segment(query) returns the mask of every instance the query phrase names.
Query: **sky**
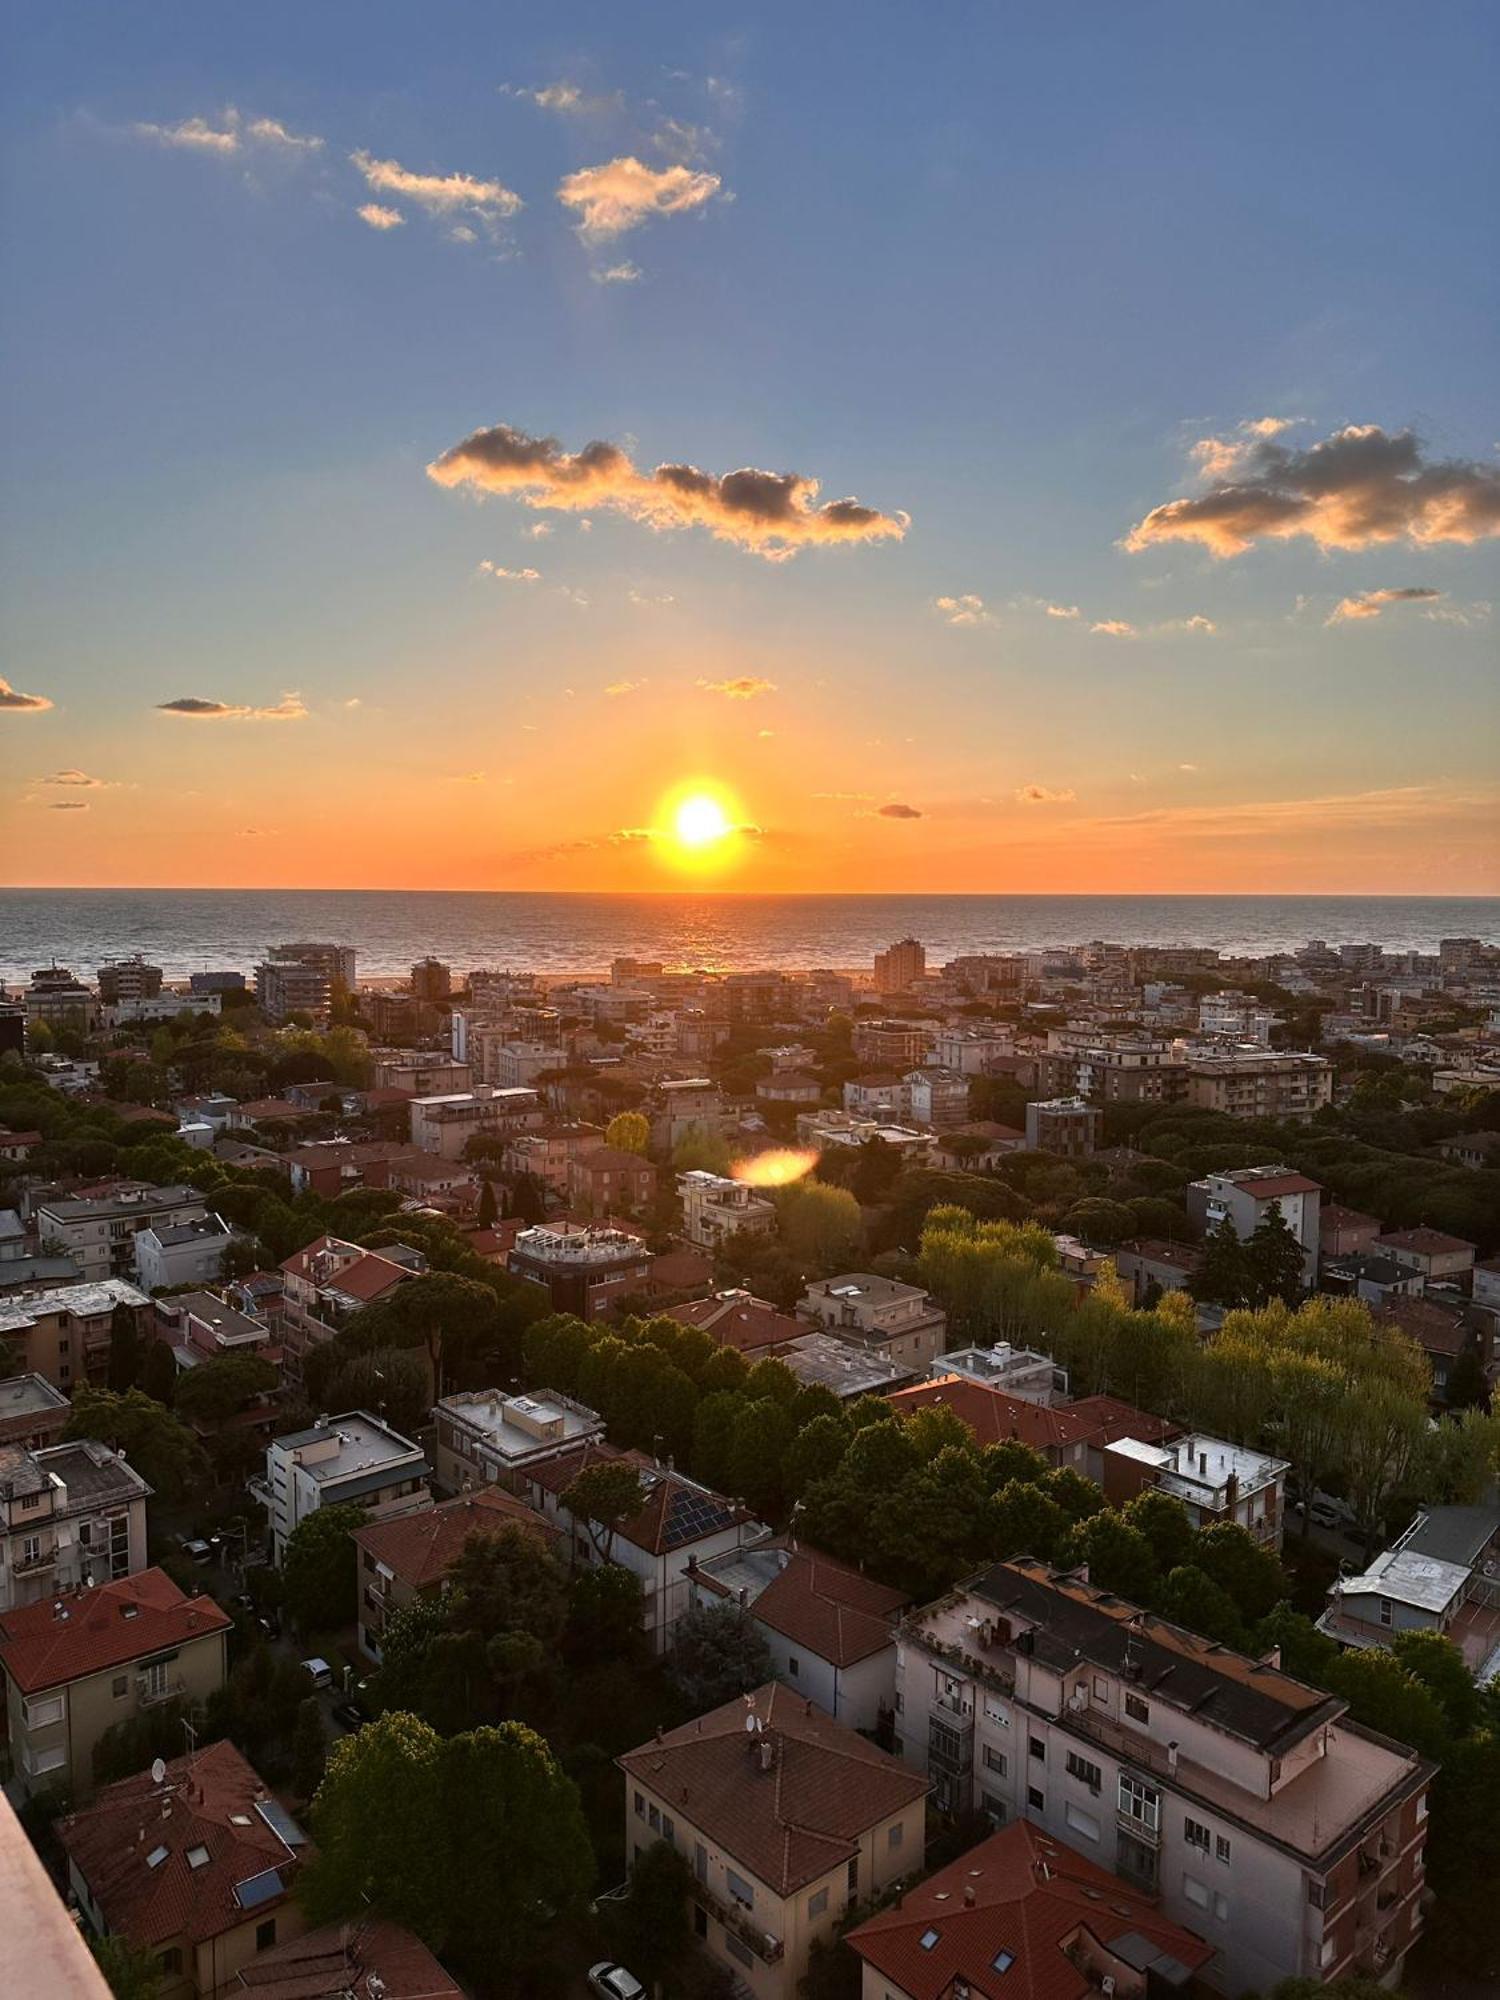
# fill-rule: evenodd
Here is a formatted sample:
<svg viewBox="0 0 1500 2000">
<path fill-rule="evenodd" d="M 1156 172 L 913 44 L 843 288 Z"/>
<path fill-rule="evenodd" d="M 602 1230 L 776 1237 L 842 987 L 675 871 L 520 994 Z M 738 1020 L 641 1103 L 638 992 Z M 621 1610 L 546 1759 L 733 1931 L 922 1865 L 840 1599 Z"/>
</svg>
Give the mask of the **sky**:
<svg viewBox="0 0 1500 2000">
<path fill-rule="evenodd" d="M 1497 580 L 1496 11 L 1489 0 L 1132 4 L 566 4 L 181 4 L 179 0 L 10 5 L 1 89 L 0 878 L 16 885 L 1485 894 L 1500 891 Z M 712 799 L 711 835 L 687 846 L 672 833 L 681 800 Z"/>
</svg>

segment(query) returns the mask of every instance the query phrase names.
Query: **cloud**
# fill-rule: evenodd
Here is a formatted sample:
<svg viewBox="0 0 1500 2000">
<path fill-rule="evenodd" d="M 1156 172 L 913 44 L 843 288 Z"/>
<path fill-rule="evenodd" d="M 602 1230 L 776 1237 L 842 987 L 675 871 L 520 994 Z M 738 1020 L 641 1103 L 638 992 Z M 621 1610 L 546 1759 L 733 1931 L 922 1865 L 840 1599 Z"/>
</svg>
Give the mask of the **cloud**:
<svg viewBox="0 0 1500 2000">
<path fill-rule="evenodd" d="M 102 789 L 106 787 L 106 781 L 90 775 L 78 768 L 66 768 L 50 774 L 35 781 L 50 787 L 85 789 Z"/>
<path fill-rule="evenodd" d="M 1435 588 L 1419 587 L 1379 588 L 1347 597 L 1340 601 L 1324 623 L 1330 625 L 1345 622 L 1377 619 L 1391 604 L 1437 600 L 1444 594 Z"/>
<path fill-rule="evenodd" d="M 701 680 L 696 684 L 702 691 L 720 695 L 732 700 L 749 700 L 777 692 L 777 684 L 765 678 L 747 675 L 716 682 Z"/>
<path fill-rule="evenodd" d="M 626 591 L 627 601 L 638 607 L 669 605 L 676 601 L 673 593 L 651 593 L 631 585 Z"/>
<path fill-rule="evenodd" d="M 538 521 L 522 527 L 521 532 L 527 539 L 538 540 L 544 539 L 554 534 L 554 529 L 551 523 L 543 521 Z"/>
<path fill-rule="evenodd" d="M 1166 621 L 1154 628 L 1160 634 L 1184 634 L 1208 636 L 1216 634 L 1218 629 L 1215 623 L 1202 614 L 1195 614 L 1185 618 Z"/>
<path fill-rule="evenodd" d="M 862 792 L 840 791 L 816 791 L 811 794 L 813 799 L 848 802 L 869 802 L 873 800 L 874 795 Z"/>
<path fill-rule="evenodd" d="M 49 809 L 55 811 L 89 811 L 89 803 L 81 800 L 66 800 L 64 801 L 49 801 Z"/>
<path fill-rule="evenodd" d="M 1427 619 L 1467 629 L 1489 620 L 1493 607 L 1489 601 L 1477 600 L 1467 605 L 1438 605 L 1423 612 L 1422 616 Z"/>
<path fill-rule="evenodd" d="M 251 141 L 303 153 L 321 150 L 324 144 L 322 137 L 297 135 L 290 132 L 280 121 L 266 117 L 256 117 L 245 126 L 246 135 Z"/>
<path fill-rule="evenodd" d="M 898 820 L 912 820 L 919 819 L 923 816 L 920 810 L 904 803 L 893 802 L 879 806 L 876 810 L 876 816 Z"/>
<path fill-rule="evenodd" d="M 624 100 L 620 92 L 589 92 L 570 80 L 560 79 L 537 88 L 505 84 L 500 86 L 500 94 L 530 103 L 538 108 L 565 116 L 586 117 L 619 112 L 624 109 Z"/>
<path fill-rule="evenodd" d="M 573 111 L 578 109 L 583 102 L 583 94 L 578 86 L 566 81 L 560 81 L 539 88 L 515 90 L 513 94 L 526 98 L 540 108 L 557 111 Z"/>
<path fill-rule="evenodd" d="M 645 684 L 641 681 L 621 680 L 606 685 L 603 690 L 604 694 L 609 697 L 625 697 L 638 691 Z"/>
<path fill-rule="evenodd" d="M 1392 434 L 1374 425 L 1349 426 L 1305 449 L 1294 450 L 1264 435 L 1226 446 L 1223 441 L 1203 440 L 1197 449 L 1200 466 L 1214 483 L 1201 495 L 1167 502 L 1148 513 L 1127 535 L 1122 546 L 1133 553 L 1171 540 L 1198 542 L 1220 558 L 1241 554 L 1259 541 L 1306 536 L 1323 549 L 1353 550 L 1404 539 L 1419 547 L 1444 542 L 1468 544 L 1500 534 L 1500 468 L 1467 459 L 1427 460 L 1419 437 L 1410 429 Z M 1216 443 L 1224 447 L 1218 456 L 1203 453 L 1203 446 Z"/>
<path fill-rule="evenodd" d="M 397 209 L 374 202 L 362 204 L 357 210 L 357 214 L 370 227 L 380 232 L 386 232 L 405 225 L 405 218 Z"/>
<path fill-rule="evenodd" d="M 288 692 L 278 704 L 261 707 L 232 704 L 201 697 L 181 697 L 157 704 L 158 711 L 175 716 L 208 721 L 293 721 L 307 719 L 308 711 L 298 693 Z"/>
<path fill-rule="evenodd" d="M 640 281 L 643 275 L 641 268 L 633 262 L 627 260 L 603 269 L 595 269 L 589 273 L 595 283 L 603 285 L 632 284 Z"/>
<path fill-rule="evenodd" d="M 476 574 L 489 576 L 498 580 L 530 583 L 540 580 L 541 573 L 534 568 L 529 567 L 514 569 L 496 564 L 488 559 L 482 559 L 477 567 Z"/>
<path fill-rule="evenodd" d="M 1115 619 L 1094 622 L 1089 628 L 1091 633 L 1114 638 L 1134 638 L 1138 636 L 1136 628 L 1127 621 Z"/>
<path fill-rule="evenodd" d="M 132 128 L 136 136 L 166 147 L 224 156 L 236 154 L 247 148 L 264 148 L 301 155 L 321 150 L 325 142 L 320 137 L 296 135 L 278 120 L 263 116 L 246 118 L 233 106 L 227 106 L 216 125 L 198 115 L 170 124 L 139 121 Z"/>
<path fill-rule="evenodd" d="M 971 593 L 955 596 L 939 596 L 934 601 L 934 607 L 943 617 L 946 623 L 954 627 L 972 628 L 993 626 L 997 621 L 980 596 Z"/>
<path fill-rule="evenodd" d="M 453 220 L 465 212 L 474 214 L 491 226 L 515 215 L 523 206 L 521 198 L 497 180 L 482 180 L 464 173 L 428 174 L 407 169 L 394 160 L 378 160 L 362 149 L 348 156 L 374 194 L 410 202 L 438 219 Z"/>
<path fill-rule="evenodd" d="M 1036 805 L 1072 803 L 1076 800 L 1076 792 L 1071 789 L 1055 789 L 1037 784 L 1029 784 L 1018 789 L 1015 795 L 1016 799 L 1023 804 Z"/>
<path fill-rule="evenodd" d="M 15 688 L 5 678 L 0 678 L 0 711 L 37 713 L 52 709 L 54 705 L 50 698 L 37 694 L 23 692 Z"/>
<path fill-rule="evenodd" d="M 1080 615 L 1080 609 L 1077 605 L 1067 606 L 1052 603 L 1048 603 L 1044 606 L 1045 614 L 1050 618 L 1061 620 L 1077 620 Z"/>
<path fill-rule="evenodd" d="M 1230 438 L 1208 437 L 1197 440 L 1189 449 L 1201 476 L 1208 478 L 1226 478 L 1240 465 L 1256 441 L 1271 439 L 1302 420 L 1273 417 L 1243 420 Z"/>
<path fill-rule="evenodd" d="M 514 495 L 531 508 L 579 512 L 605 506 L 658 530 L 694 525 L 706 527 L 715 537 L 773 560 L 783 560 L 805 546 L 902 538 L 910 521 L 905 514 L 888 515 L 848 498 L 817 504 L 818 481 L 796 473 L 777 473 L 747 468 L 716 476 L 683 463 L 665 463 L 648 472 L 636 466 L 623 448 L 606 441 L 592 441 L 576 454 L 565 453 L 554 437 L 535 438 L 504 423 L 475 432 L 428 465 L 428 475 L 439 485 Z"/>
<path fill-rule="evenodd" d="M 1182 762 L 1178 764 L 1178 770 L 1185 773 L 1196 773 L 1200 767 L 1195 762 Z"/>
<path fill-rule="evenodd" d="M 595 167 L 582 169 L 565 176 L 557 188 L 557 200 L 576 213 L 578 234 L 591 241 L 607 241 L 652 218 L 690 212 L 700 208 L 718 192 L 722 183 L 717 175 L 694 171 L 680 164 L 657 171 L 632 155 L 625 155 Z"/>
</svg>

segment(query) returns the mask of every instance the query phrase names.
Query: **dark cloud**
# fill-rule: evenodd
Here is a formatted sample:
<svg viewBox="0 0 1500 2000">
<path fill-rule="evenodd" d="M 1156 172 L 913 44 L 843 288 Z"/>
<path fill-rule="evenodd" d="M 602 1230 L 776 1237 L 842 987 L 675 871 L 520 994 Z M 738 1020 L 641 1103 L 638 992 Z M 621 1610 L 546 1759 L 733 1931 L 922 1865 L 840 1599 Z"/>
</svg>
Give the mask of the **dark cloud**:
<svg viewBox="0 0 1500 2000">
<path fill-rule="evenodd" d="M 0 678 L 0 710 L 19 712 L 41 712 L 51 709 L 54 705 L 50 698 L 36 694 L 24 692 L 13 687 L 7 680 Z"/>
<path fill-rule="evenodd" d="M 1438 600 L 1443 594 L 1435 588 L 1417 587 L 1379 589 L 1361 593 L 1342 599 L 1325 622 L 1329 624 L 1379 618 L 1387 606 L 1400 603 Z"/>
<path fill-rule="evenodd" d="M 895 802 L 878 806 L 877 811 L 878 816 L 900 820 L 914 820 L 923 817 L 921 811 L 908 804 Z"/>
<path fill-rule="evenodd" d="M 582 512 L 607 507 L 656 529 L 703 525 L 716 537 L 773 560 L 785 559 L 805 546 L 901 539 L 909 522 L 905 514 L 885 514 L 850 498 L 817 504 L 818 482 L 802 475 L 745 468 L 722 475 L 708 474 L 689 464 L 666 463 L 649 472 L 638 468 L 620 446 L 595 440 L 576 453 L 565 453 L 555 438 L 535 438 L 504 424 L 474 432 L 428 466 L 428 475 L 440 485 L 513 495 L 532 508 Z"/>
<path fill-rule="evenodd" d="M 1409 430 L 1391 434 L 1370 425 L 1350 426 L 1305 449 L 1294 449 L 1266 436 L 1202 440 L 1195 454 L 1215 481 L 1203 494 L 1158 505 L 1130 531 L 1123 546 L 1135 552 L 1172 540 L 1196 541 L 1220 557 L 1240 554 L 1258 541 L 1306 536 L 1325 548 L 1350 550 L 1402 539 L 1421 545 L 1449 542 L 1468 544 L 1500 534 L 1500 468 L 1468 459 L 1427 460 L 1419 436 Z"/>
<path fill-rule="evenodd" d="M 306 719 L 308 712 L 299 694 L 289 692 L 275 705 L 260 707 L 232 704 L 202 697 L 180 697 L 156 705 L 161 713 L 201 720 L 280 721 Z"/>
</svg>

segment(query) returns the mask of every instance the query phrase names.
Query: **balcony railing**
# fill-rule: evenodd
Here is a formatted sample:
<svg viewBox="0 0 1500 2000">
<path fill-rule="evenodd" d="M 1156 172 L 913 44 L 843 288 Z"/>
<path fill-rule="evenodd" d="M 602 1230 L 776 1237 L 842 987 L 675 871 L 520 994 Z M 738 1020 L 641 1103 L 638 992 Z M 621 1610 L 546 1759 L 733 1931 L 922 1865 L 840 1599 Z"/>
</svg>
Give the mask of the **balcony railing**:
<svg viewBox="0 0 1500 2000">
<path fill-rule="evenodd" d="M 28 1556 L 24 1554 L 15 1559 L 12 1566 L 15 1573 L 19 1575 L 28 1575 L 55 1567 L 59 1559 L 59 1551 L 55 1546 Z"/>
<path fill-rule="evenodd" d="M 740 1904 L 721 1897 L 695 1876 L 692 1886 L 692 1894 L 726 1930 L 737 1936 L 766 1964 L 777 1964 L 784 1955 L 784 1941 L 760 1928 Z"/>
<path fill-rule="evenodd" d="M 153 1682 L 146 1675 L 137 1679 L 137 1698 L 139 1707 L 151 1707 L 182 1697 L 187 1691 L 187 1684 L 184 1677 L 159 1683 Z"/>
</svg>

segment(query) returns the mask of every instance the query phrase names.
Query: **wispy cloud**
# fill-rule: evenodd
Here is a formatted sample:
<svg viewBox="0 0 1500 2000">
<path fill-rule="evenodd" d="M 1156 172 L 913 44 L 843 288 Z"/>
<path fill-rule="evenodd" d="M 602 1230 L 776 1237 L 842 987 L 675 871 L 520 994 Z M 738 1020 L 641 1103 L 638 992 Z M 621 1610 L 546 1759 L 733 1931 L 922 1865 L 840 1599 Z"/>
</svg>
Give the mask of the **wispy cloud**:
<svg viewBox="0 0 1500 2000">
<path fill-rule="evenodd" d="M 1394 587 L 1364 592 L 1343 598 L 1325 621 L 1326 625 L 1378 619 L 1390 605 L 1411 602 L 1432 602 L 1443 596 L 1439 589 L 1424 587 Z"/>
<path fill-rule="evenodd" d="M 609 286 L 623 284 L 633 284 L 639 282 L 643 275 L 641 267 L 631 261 L 627 260 L 606 267 L 593 269 L 590 273 L 591 279 L 597 284 Z"/>
<path fill-rule="evenodd" d="M 215 123 L 197 114 L 170 124 L 139 121 L 131 128 L 136 136 L 166 147 L 220 156 L 236 155 L 255 148 L 304 155 L 322 150 L 324 143 L 321 137 L 294 134 L 279 120 L 265 116 L 244 116 L 232 105 L 225 108 Z"/>
<path fill-rule="evenodd" d="M 298 693 L 288 691 L 279 703 L 267 706 L 232 704 L 209 698 L 184 696 L 157 704 L 158 711 L 176 717 L 205 721 L 298 721 L 307 719 L 309 712 Z"/>
<path fill-rule="evenodd" d="M 24 692 L 15 688 L 5 678 L 0 678 L 0 711 L 16 713 L 38 713 L 52 709 L 54 705 L 51 699 L 39 694 Z"/>
<path fill-rule="evenodd" d="M 48 801 L 48 809 L 55 811 L 70 811 L 85 812 L 90 809 L 88 802 L 79 800 Z"/>
<path fill-rule="evenodd" d="M 106 781 L 76 768 L 65 768 L 40 778 L 35 781 L 47 787 L 94 790 L 106 788 Z"/>
<path fill-rule="evenodd" d="M 375 195 L 412 204 L 433 217 L 459 227 L 465 215 L 476 217 L 490 230 L 519 212 L 524 205 L 520 197 L 497 179 L 486 180 L 461 172 L 443 174 L 414 171 L 393 160 L 379 160 L 363 149 L 352 152 L 349 158 Z"/>
<path fill-rule="evenodd" d="M 1076 620 L 1081 616 L 1080 609 L 1077 605 L 1068 606 L 1046 602 L 1044 606 L 1045 615 L 1050 618 L 1060 620 Z"/>
<path fill-rule="evenodd" d="M 897 820 L 916 820 L 923 816 L 920 810 L 908 804 L 899 802 L 892 802 L 878 806 L 875 816 Z"/>
<path fill-rule="evenodd" d="M 373 201 L 360 205 L 356 213 L 368 226 L 380 232 L 385 232 L 405 225 L 405 217 L 396 209 Z"/>
<path fill-rule="evenodd" d="M 1067 804 L 1076 801 L 1076 792 L 1071 789 L 1056 789 L 1037 784 L 1029 784 L 1017 789 L 1015 796 L 1018 802 L 1029 805 Z"/>
<path fill-rule="evenodd" d="M 576 454 L 565 453 L 555 438 L 537 438 L 504 424 L 474 432 L 427 467 L 428 475 L 439 484 L 513 496 L 532 508 L 578 512 L 607 507 L 658 530 L 695 525 L 707 528 L 714 537 L 773 560 L 785 559 L 804 547 L 902 538 L 910 520 L 905 514 L 884 514 L 851 498 L 818 503 L 819 482 L 803 475 L 744 468 L 719 477 L 684 463 L 665 463 L 648 472 L 636 466 L 621 446 L 594 440 Z"/>
<path fill-rule="evenodd" d="M 1377 425 L 1347 426 L 1308 448 L 1296 451 L 1262 434 L 1241 441 L 1201 440 L 1197 452 L 1200 469 L 1211 482 L 1206 493 L 1158 505 L 1128 533 L 1122 546 L 1134 553 L 1173 540 L 1198 542 L 1216 556 L 1235 557 L 1261 541 L 1306 536 L 1324 549 L 1354 550 L 1404 539 L 1417 547 L 1445 542 L 1471 544 L 1500 534 L 1500 467 L 1468 459 L 1429 460 L 1415 431 L 1388 433 Z"/>
<path fill-rule="evenodd" d="M 607 241 L 653 218 L 687 213 L 701 208 L 719 192 L 721 183 L 718 175 L 693 170 L 681 164 L 655 170 L 633 155 L 625 155 L 594 167 L 581 169 L 564 177 L 557 188 L 557 199 L 576 215 L 578 233 L 588 241 Z"/>
<path fill-rule="evenodd" d="M 1091 634 L 1123 639 L 1134 638 L 1138 636 L 1137 628 L 1127 621 L 1116 619 L 1096 621 L 1089 626 Z"/>
<path fill-rule="evenodd" d="M 993 627 L 998 621 L 979 595 L 969 594 L 940 596 L 934 600 L 934 607 L 948 625 L 963 628 Z"/>
<path fill-rule="evenodd" d="M 619 113 L 625 109 L 625 101 L 620 91 L 602 92 L 589 90 L 568 79 L 558 79 L 545 85 L 530 87 L 507 84 L 499 86 L 501 95 L 527 102 L 540 109 L 568 117 L 583 118 Z"/>
<path fill-rule="evenodd" d="M 489 559 L 482 559 L 477 566 L 476 575 L 490 577 L 497 580 L 509 582 L 533 583 L 541 580 L 541 572 L 532 567 L 512 568 L 497 564 Z"/>
<path fill-rule="evenodd" d="M 1164 635 L 1181 634 L 1203 636 L 1215 636 L 1218 628 L 1214 622 L 1202 614 L 1194 614 L 1183 618 L 1167 620 L 1154 627 L 1152 631 Z"/>
<path fill-rule="evenodd" d="M 603 690 L 606 697 L 618 698 L 625 697 L 639 691 L 645 682 L 625 679 L 616 681 L 606 685 Z"/>
<path fill-rule="evenodd" d="M 700 680 L 697 684 L 701 690 L 733 700 L 748 700 L 772 694 L 777 691 L 777 684 L 765 678 L 746 675 L 719 681 Z"/>
</svg>

